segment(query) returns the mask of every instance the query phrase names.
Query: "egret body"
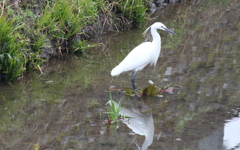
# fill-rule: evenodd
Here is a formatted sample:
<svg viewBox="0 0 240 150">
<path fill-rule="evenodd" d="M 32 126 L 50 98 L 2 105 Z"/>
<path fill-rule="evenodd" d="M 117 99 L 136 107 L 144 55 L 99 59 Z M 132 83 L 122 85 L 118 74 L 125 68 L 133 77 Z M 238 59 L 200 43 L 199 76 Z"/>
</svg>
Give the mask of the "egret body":
<svg viewBox="0 0 240 150">
<path fill-rule="evenodd" d="M 135 72 L 134 73 L 131 79 L 132 83 L 133 89 L 136 90 L 135 83 L 135 77 L 137 72 L 141 70 L 146 66 L 149 64 L 152 66 L 155 66 L 157 62 L 161 49 L 161 38 L 157 31 L 157 29 L 163 30 L 173 34 L 176 35 L 173 31 L 169 30 L 165 25 L 160 22 L 156 22 L 145 30 L 143 33 L 144 36 L 151 27 L 151 34 L 153 39 L 152 42 L 145 42 L 141 44 L 136 47 L 126 56 L 122 62 L 111 71 L 111 75 L 114 76 L 120 75 L 121 73 L 133 70 Z"/>
</svg>

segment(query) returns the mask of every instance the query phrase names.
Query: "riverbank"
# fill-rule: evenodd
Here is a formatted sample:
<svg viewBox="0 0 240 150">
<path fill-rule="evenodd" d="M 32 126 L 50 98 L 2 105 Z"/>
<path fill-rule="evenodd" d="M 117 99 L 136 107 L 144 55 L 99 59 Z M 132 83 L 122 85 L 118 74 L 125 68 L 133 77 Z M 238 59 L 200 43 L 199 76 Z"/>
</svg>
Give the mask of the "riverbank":
<svg viewBox="0 0 240 150">
<path fill-rule="evenodd" d="M 35 69 L 41 71 L 41 64 L 45 62 L 48 58 L 55 57 L 62 58 L 64 53 L 73 53 L 79 51 L 83 51 L 90 46 L 86 44 L 86 40 L 104 32 L 115 31 L 121 31 L 130 28 L 133 24 L 139 26 L 146 17 L 145 13 L 146 9 L 142 0 L 135 1 L 135 3 L 124 3 L 118 2 L 83 0 L 75 0 L 70 2 L 66 0 L 58 0 L 54 1 L 46 0 L 42 1 L 34 0 L 28 0 L 16 1 L 3 1 L 1 4 L 0 32 L 1 36 L 0 42 L 1 46 L 0 57 L 0 81 L 10 81 L 19 76 L 26 70 L 33 70 Z M 127 8 L 123 6 L 130 6 Z"/>
<path fill-rule="evenodd" d="M 126 1 L 74 0 L 70 2 L 66 0 L 45 0 L 41 1 L 37 0 L 24 0 L 20 1 L 16 0 L 8 1 L 4 0 L 1 4 L 0 31 L 1 36 L 0 39 L 0 83 L 5 81 L 9 82 L 18 77 L 28 70 L 36 70 L 42 73 L 41 66 L 42 64 L 52 57 L 62 58 L 64 53 L 84 52 L 86 49 L 96 45 L 90 45 L 86 44 L 86 41 L 99 35 L 111 32 L 117 32 L 127 30 L 134 26 L 142 26 L 147 18 L 146 12 L 149 2 L 145 0 Z M 162 3 L 165 1 L 158 1 L 157 3 Z"/>
</svg>

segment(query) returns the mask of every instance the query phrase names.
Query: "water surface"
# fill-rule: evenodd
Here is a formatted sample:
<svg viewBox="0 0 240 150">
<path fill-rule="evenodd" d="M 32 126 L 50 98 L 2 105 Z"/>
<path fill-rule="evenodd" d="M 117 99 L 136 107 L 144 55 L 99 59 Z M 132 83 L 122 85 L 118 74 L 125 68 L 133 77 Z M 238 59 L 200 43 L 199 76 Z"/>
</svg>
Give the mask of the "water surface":
<svg viewBox="0 0 240 150">
<path fill-rule="evenodd" d="M 2 84 L 0 88 L 1 95 L 0 148 L 12 150 L 42 149 L 61 150 L 81 149 L 104 150 L 137 149 L 141 147 L 151 150 L 187 150 L 215 150 L 240 149 L 239 131 L 240 91 L 240 3 L 236 0 L 219 3 L 213 0 L 208 2 L 194 1 L 165 6 L 154 13 L 149 21 L 149 25 L 159 20 L 179 35 L 172 36 L 163 31 L 159 31 L 162 38 L 162 50 L 160 58 L 155 69 L 148 67 L 136 75 L 136 87 L 141 88 L 148 86 L 148 79 L 154 81 L 156 85 L 163 87 L 170 84 L 174 89 L 172 94 L 164 93 L 162 97 L 129 97 L 122 93 L 112 93 L 115 101 L 122 101 L 125 113 L 129 112 L 135 116 L 129 120 L 123 120 L 109 127 L 107 123 L 106 104 L 109 99 L 108 87 L 113 86 L 120 89 L 123 83 L 131 89 L 130 79 L 132 71 L 121 75 L 109 84 L 111 80 L 110 72 L 133 48 L 144 40 L 141 35 L 144 29 L 134 29 L 125 33 L 110 34 L 94 39 L 89 43 L 102 43 L 81 56 L 70 56 L 65 60 L 52 60 L 43 66 L 44 75 L 37 76 L 29 74 L 18 81 L 14 82 L 13 86 Z"/>
</svg>

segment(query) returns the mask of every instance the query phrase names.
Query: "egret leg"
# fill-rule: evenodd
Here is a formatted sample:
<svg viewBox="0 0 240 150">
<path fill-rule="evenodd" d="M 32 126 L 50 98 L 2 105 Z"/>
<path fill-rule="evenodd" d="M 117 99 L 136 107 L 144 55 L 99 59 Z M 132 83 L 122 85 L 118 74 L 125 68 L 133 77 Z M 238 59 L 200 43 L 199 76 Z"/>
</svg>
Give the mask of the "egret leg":
<svg viewBox="0 0 240 150">
<path fill-rule="evenodd" d="M 136 70 L 131 78 L 133 89 L 136 90 L 135 83 L 135 77 L 137 73 L 137 72 Z"/>
</svg>

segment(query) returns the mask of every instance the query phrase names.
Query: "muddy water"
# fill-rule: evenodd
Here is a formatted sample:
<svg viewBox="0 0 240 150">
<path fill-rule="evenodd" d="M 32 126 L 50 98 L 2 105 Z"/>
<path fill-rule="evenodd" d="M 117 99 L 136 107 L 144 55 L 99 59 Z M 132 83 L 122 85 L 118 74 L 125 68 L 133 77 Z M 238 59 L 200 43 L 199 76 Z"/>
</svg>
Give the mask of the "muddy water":
<svg viewBox="0 0 240 150">
<path fill-rule="evenodd" d="M 186 2 L 179 5 L 169 5 L 156 11 L 151 17 L 149 24 L 160 20 L 169 28 L 173 29 L 178 35 L 177 37 L 171 36 L 167 33 L 160 31 L 162 38 L 162 53 L 155 69 L 147 68 L 137 74 L 136 85 L 139 89 L 147 86 L 149 78 L 159 86 L 169 85 L 174 88 L 173 94 L 164 93 L 162 97 L 128 97 L 121 93 L 113 93 L 113 100 L 118 101 L 122 100 L 123 106 L 122 113 L 133 117 L 132 119 L 122 120 L 117 124 L 107 126 L 106 103 L 109 97 L 108 89 L 110 85 L 120 89 L 122 83 L 131 88 L 130 78 L 131 72 L 123 74 L 109 84 L 111 80 L 110 70 L 126 56 L 130 50 L 143 41 L 141 34 L 145 29 L 134 29 L 126 33 L 121 33 L 103 36 L 91 41 L 91 43 L 102 43 L 81 56 L 71 56 L 66 60 L 52 60 L 43 66 L 44 74 L 35 76 L 30 74 L 22 79 L 13 83 L 13 86 L 5 85 L 0 86 L 1 111 L 0 130 L 0 149 L 13 150 L 23 150 L 42 149 L 47 150 L 98 149 L 102 150 L 133 149 L 139 148 L 153 150 L 185 150 L 189 149 L 200 150 L 211 150 L 240 149 L 240 119 L 239 114 L 240 106 L 240 19 L 240 2 L 233 0 L 233 1 L 220 4 L 214 1 L 205 2 L 197 1 Z"/>
</svg>

